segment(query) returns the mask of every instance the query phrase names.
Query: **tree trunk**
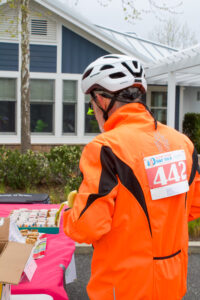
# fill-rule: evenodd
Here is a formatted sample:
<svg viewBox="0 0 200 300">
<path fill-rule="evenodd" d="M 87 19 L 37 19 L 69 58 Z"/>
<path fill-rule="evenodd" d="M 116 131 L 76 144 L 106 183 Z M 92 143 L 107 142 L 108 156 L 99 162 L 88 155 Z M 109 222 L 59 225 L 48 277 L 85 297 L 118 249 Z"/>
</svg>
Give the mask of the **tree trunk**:
<svg viewBox="0 0 200 300">
<path fill-rule="evenodd" d="M 30 96 L 29 73 L 29 60 L 30 60 L 29 41 L 29 0 L 21 0 L 21 4 L 20 2 L 21 8 L 21 53 L 22 57 L 21 64 L 21 153 L 26 153 L 28 149 L 32 148 L 31 147 L 30 128 Z"/>
</svg>

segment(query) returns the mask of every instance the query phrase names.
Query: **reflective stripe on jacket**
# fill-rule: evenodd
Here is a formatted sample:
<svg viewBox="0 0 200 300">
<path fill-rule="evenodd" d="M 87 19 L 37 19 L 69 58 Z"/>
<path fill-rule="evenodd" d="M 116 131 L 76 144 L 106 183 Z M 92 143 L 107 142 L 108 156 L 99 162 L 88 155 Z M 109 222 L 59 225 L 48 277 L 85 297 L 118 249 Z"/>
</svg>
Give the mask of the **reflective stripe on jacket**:
<svg viewBox="0 0 200 300">
<path fill-rule="evenodd" d="M 200 179 L 197 155 L 193 145 L 187 137 L 173 129 L 158 122 L 158 127 L 156 131 L 153 118 L 141 103 L 132 103 L 121 107 L 111 115 L 104 125 L 105 132 L 99 135 L 84 148 L 80 163 L 80 168 L 83 175 L 83 180 L 75 200 L 74 207 L 64 212 L 64 229 L 66 234 L 78 242 L 93 243 L 94 249 L 91 270 L 91 277 L 87 289 L 90 300 L 151 300 L 180 300 L 186 292 L 188 237 L 188 221 L 200 216 Z M 152 201 L 149 184 L 144 164 L 144 158 L 155 155 L 176 150 L 185 150 L 186 159 L 187 179 L 189 183 L 189 191 L 181 194 Z"/>
</svg>

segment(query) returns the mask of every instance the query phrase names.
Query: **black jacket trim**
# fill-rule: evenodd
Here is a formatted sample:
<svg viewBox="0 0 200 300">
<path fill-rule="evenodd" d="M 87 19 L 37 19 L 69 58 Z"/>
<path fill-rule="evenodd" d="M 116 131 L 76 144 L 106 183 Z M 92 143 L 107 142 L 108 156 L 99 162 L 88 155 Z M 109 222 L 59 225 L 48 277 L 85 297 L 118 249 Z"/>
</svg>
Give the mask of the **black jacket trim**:
<svg viewBox="0 0 200 300">
<path fill-rule="evenodd" d="M 179 254 L 180 252 L 181 254 L 181 250 L 177 251 L 177 252 L 173 254 L 168 256 L 158 257 L 153 257 L 153 260 L 162 260 L 171 258 Z"/>
<path fill-rule="evenodd" d="M 192 156 L 193 162 L 190 176 L 189 181 L 189 185 L 191 185 L 195 177 L 196 172 L 200 173 L 200 169 L 198 163 L 198 157 L 196 149 L 194 147 L 194 150 Z"/>
<path fill-rule="evenodd" d="M 110 191 L 118 184 L 117 175 L 121 182 L 130 192 L 136 199 L 142 208 L 147 218 L 151 235 L 152 235 L 151 225 L 143 191 L 138 180 L 130 167 L 117 157 L 108 146 L 102 146 L 100 157 L 102 166 L 102 171 L 99 184 L 99 194 L 91 194 L 88 198 L 85 208 L 82 211 L 79 217 L 80 218 L 87 208 L 97 199 L 106 195 L 110 193 Z"/>
<path fill-rule="evenodd" d="M 71 209 L 71 206 L 69 209 L 69 207 L 63 210 L 66 211 L 67 211 Z"/>
<path fill-rule="evenodd" d="M 116 176 L 116 172 L 114 168 L 114 161 L 111 159 L 110 159 L 103 154 L 104 150 L 103 151 L 104 145 L 101 150 L 100 157 L 102 168 L 98 191 L 98 194 L 90 194 L 87 201 L 86 205 L 82 211 L 81 212 L 79 218 L 80 218 L 87 209 L 93 202 L 99 198 L 103 197 L 110 193 L 114 187 L 118 184 L 118 181 Z"/>
</svg>

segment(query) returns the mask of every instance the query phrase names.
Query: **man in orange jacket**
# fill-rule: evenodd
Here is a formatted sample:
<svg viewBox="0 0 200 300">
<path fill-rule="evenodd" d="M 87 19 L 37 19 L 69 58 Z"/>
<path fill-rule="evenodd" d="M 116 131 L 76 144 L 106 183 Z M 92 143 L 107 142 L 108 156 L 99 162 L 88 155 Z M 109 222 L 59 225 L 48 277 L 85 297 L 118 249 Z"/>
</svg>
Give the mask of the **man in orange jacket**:
<svg viewBox="0 0 200 300">
<path fill-rule="evenodd" d="M 191 141 L 184 135 L 171 128 L 156 121 L 149 109 L 141 100 L 142 95 L 146 92 L 146 83 L 143 69 L 139 61 L 133 58 L 121 55 L 106 55 L 96 60 L 87 67 L 82 77 L 82 88 L 84 93 L 91 94 L 91 103 L 102 134 L 98 135 L 84 149 L 80 162 L 80 169 L 83 175 L 83 180 L 75 199 L 73 208 L 64 211 L 64 229 L 66 234 L 79 243 L 85 242 L 94 246 L 90 280 L 87 289 L 90 300 L 180 300 L 186 293 L 188 238 L 188 221 L 200 217 L 200 171 L 197 154 Z"/>
</svg>

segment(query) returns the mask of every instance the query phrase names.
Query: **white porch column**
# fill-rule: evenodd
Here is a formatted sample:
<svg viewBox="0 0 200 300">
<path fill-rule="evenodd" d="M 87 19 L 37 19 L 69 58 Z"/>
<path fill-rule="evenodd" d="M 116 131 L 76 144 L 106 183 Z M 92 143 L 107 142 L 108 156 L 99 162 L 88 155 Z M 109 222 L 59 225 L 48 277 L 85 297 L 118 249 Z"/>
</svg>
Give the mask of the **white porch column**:
<svg viewBox="0 0 200 300">
<path fill-rule="evenodd" d="M 180 89 L 180 101 L 179 116 L 179 131 L 182 132 L 183 123 L 184 111 L 184 93 L 185 87 L 181 86 Z"/>
<path fill-rule="evenodd" d="M 168 89 L 167 106 L 167 125 L 173 127 L 174 129 L 175 125 L 175 107 L 176 89 L 176 81 L 175 72 L 169 72 L 168 75 Z"/>
</svg>

